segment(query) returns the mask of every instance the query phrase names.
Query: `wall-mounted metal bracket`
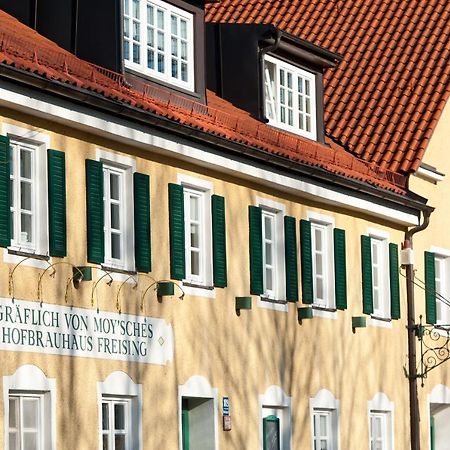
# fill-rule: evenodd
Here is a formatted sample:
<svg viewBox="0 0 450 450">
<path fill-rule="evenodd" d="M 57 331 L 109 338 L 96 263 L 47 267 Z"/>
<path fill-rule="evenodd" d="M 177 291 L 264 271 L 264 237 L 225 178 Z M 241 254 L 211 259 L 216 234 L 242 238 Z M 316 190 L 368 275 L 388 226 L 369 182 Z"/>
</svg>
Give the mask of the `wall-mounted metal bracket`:
<svg viewBox="0 0 450 450">
<path fill-rule="evenodd" d="M 91 292 L 91 306 L 94 306 L 94 293 L 97 287 L 101 280 L 105 278 L 105 277 L 109 277 L 109 279 L 106 283 L 110 288 L 111 284 L 112 286 L 113 278 L 109 272 L 106 272 L 93 284 Z M 97 294 L 97 312 L 99 311 L 99 307 L 98 296 Z"/>
<path fill-rule="evenodd" d="M 36 259 L 32 256 L 27 256 L 18 262 L 13 268 L 9 270 L 8 286 L 8 290 L 9 294 L 12 298 L 13 301 L 14 299 L 14 274 L 18 267 L 24 262 L 30 259 Z M 46 271 L 49 268 L 47 267 Z M 50 262 L 49 265 L 50 267 Z"/>
<path fill-rule="evenodd" d="M 133 289 L 136 289 L 138 285 L 138 283 L 135 277 L 136 275 L 133 274 L 133 275 L 128 276 L 121 284 L 119 287 L 118 292 L 116 298 L 116 309 L 118 310 L 119 314 L 122 312 L 121 304 L 119 300 L 120 292 L 122 288 L 128 281 L 128 280 L 132 279 L 134 280 L 134 284 Z"/>
</svg>

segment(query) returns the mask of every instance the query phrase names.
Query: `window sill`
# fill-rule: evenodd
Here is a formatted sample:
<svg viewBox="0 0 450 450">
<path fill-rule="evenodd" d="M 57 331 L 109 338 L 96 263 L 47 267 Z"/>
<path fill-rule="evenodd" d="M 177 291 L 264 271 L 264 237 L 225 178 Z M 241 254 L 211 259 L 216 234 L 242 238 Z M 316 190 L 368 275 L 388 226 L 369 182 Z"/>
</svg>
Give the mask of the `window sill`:
<svg viewBox="0 0 450 450">
<path fill-rule="evenodd" d="M 97 280 L 101 278 L 102 276 L 106 275 L 105 278 L 108 282 L 108 274 L 112 281 L 116 282 L 120 282 L 137 283 L 137 272 L 133 271 L 129 271 L 112 267 L 102 265 L 97 267 L 96 272 L 97 272 L 96 277 Z"/>
<path fill-rule="evenodd" d="M 215 291 L 214 286 L 208 286 L 190 282 L 186 281 L 183 281 L 182 288 L 185 295 L 189 295 L 191 296 L 208 298 L 215 299 Z"/>
<path fill-rule="evenodd" d="M 101 270 L 103 270 L 105 272 L 118 273 L 128 275 L 137 275 L 137 272 L 135 271 L 128 270 L 105 265 L 101 265 Z"/>
<path fill-rule="evenodd" d="M 322 307 L 324 306 L 314 305 L 313 303 L 312 307 L 313 317 L 318 317 L 322 318 L 333 319 L 333 320 L 337 319 L 337 312 L 336 308 Z"/>
<path fill-rule="evenodd" d="M 42 255 L 34 253 L 30 250 L 31 251 L 25 251 L 24 249 L 12 248 L 8 248 L 4 250 L 4 255 L 3 262 L 10 264 L 19 264 L 40 269 L 46 269 L 49 265 L 50 257 L 46 255 Z"/>
<path fill-rule="evenodd" d="M 368 318 L 368 325 L 383 328 L 388 328 L 388 329 L 392 328 L 392 320 L 389 318 L 385 318 L 372 315 Z"/>
<path fill-rule="evenodd" d="M 258 296 L 257 306 L 262 308 L 271 310 L 273 311 L 288 312 L 288 302 L 285 300 L 280 300 L 272 299 L 266 296 Z"/>
</svg>

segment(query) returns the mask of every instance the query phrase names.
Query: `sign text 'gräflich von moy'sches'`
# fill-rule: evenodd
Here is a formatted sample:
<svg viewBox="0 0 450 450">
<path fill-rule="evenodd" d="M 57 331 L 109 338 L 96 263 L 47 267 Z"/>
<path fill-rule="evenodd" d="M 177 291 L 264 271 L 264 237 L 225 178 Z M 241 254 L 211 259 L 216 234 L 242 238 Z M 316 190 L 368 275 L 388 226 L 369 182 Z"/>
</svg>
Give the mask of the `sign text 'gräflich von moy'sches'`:
<svg viewBox="0 0 450 450">
<path fill-rule="evenodd" d="M 0 298 L 0 350 L 51 353 L 50 354 L 111 359 L 164 365 L 173 359 L 173 338 L 172 327 L 162 319 L 140 316 L 122 314 L 34 302 Z"/>
</svg>

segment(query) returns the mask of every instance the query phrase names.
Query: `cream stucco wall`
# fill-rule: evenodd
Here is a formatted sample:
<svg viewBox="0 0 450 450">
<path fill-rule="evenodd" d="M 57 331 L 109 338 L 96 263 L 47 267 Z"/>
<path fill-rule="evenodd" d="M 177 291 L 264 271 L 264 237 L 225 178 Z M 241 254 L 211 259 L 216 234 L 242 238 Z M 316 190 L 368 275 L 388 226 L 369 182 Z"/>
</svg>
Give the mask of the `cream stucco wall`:
<svg viewBox="0 0 450 450">
<path fill-rule="evenodd" d="M 387 327 L 371 326 L 352 334 L 351 317 L 362 315 L 360 236 L 373 227 L 389 233 L 389 241 L 400 244 L 406 231 L 400 226 L 373 217 L 323 205 L 252 182 L 188 163 L 159 155 L 149 147 L 147 151 L 3 108 L 0 112 L 0 125 L 7 123 L 38 130 L 50 137 L 50 147 L 66 151 L 67 188 L 68 256 L 62 260 L 75 265 L 86 265 L 85 158 L 95 159 L 97 149 L 125 154 L 135 159 L 137 171 L 149 174 L 151 178 L 152 277 L 157 280 L 169 278 L 168 183 L 176 183 L 179 174 L 186 174 L 211 182 L 214 192 L 226 198 L 228 272 L 228 288 L 215 289 L 215 299 L 186 295 L 182 301 L 175 296 L 158 301 L 153 289 L 145 296 L 144 313 L 140 308 L 142 294 L 152 280 L 139 275 L 136 289 L 131 282 L 122 287 L 119 298 L 122 312 L 161 318 L 172 325 L 174 334 L 174 359 L 165 366 L 98 359 L 18 352 L 0 352 L 2 375 L 12 375 L 22 364 L 35 364 L 47 377 L 56 379 L 56 449 L 85 450 L 98 448 L 97 381 L 104 381 L 113 371 L 124 371 L 143 388 L 142 418 L 143 449 L 177 449 L 179 440 L 177 391 L 193 374 L 205 377 L 218 392 L 218 448 L 223 449 L 261 449 L 259 398 L 272 385 L 279 386 L 292 400 L 292 449 L 308 449 L 312 445 L 309 400 L 322 389 L 328 389 L 340 403 L 340 449 L 357 450 L 369 447 L 367 407 L 369 400 L 382 391 L 395 406 L 394 419 L 395 449 L 405 449 L 409 446 L 408 387 L 403 368 L 406 364 L 405 299 L 404 281 L 400 278 L 402 320 L 390 322 Z M 287 313 L 258 308 L 253 296 L 253 309 L 236 314 L 234 298 L 249 295 L 248 227 L 247 206 L 256 203 L 257 196 L 284 204 L 286 214 L 301 220 L 313 211 L 332 217 L 336 227 L 346 229 L 348 310 L 336 312 L 334 319 L 318 317 L 298 324 L 295 304 L 289 303 Z M 23 265 L 16 269 L 14 279 L 14 297 L 37 302 L 37 279 L 42 270 Z M 47 303 L 65 305 L 64 294 L 71 267 L 59 264 L 54 279 L 46 275 L 43 280 L 42 299 Z M 100 310 L 114 312 L 121 282 L 113 282 L 111 286 L 102 281 L 95 294 Z M 83 282 L 78 289 L 71 288 L 67 305 L 90 309 L 92 282 Z M 221 398 L 229 396 L 233 430 L 224 433 L 221 428 Z M 12 265 L 0 263 L 0 297 L 9 297 L 8 280 Z M 0 425 L 0 448 L 4 447 L 4 428 Z M 0 402 L 0 421 L 4 409 Z M 0 249 L 0 261 L 6 250 Z M 63 261 L 53 257 L 52 262 Z"/>
</svg>

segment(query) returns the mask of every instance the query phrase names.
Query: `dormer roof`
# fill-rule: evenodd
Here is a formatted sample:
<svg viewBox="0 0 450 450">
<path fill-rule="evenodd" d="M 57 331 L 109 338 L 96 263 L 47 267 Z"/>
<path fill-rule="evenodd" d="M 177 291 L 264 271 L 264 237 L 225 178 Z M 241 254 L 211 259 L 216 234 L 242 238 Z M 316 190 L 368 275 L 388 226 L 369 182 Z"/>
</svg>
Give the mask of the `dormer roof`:
<svg viewBox="0 0 450 450">
<path fill-rule="evenodd" d="M 418 2 L 399 0 L 356 1 L 352 0 L 327 1 L 321 0 L 223 0 L 217 4 L 206 6 L 206 21 L 213 22 L 252 24 L 270 24 L 288 33 L 342 55 L 344 60 L 333 70 L 326 71 L 324 78 L 325 125 L 326 135 L 362 159 L 393 171 L 407 174 L 418 169 L 428 143 L 450 93 L 450 47 L 450 3 L 446 0 L 433 0 Z"/>
</svg>

